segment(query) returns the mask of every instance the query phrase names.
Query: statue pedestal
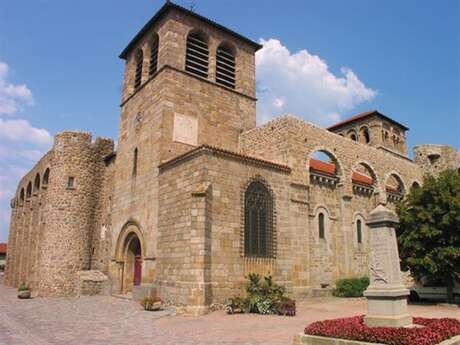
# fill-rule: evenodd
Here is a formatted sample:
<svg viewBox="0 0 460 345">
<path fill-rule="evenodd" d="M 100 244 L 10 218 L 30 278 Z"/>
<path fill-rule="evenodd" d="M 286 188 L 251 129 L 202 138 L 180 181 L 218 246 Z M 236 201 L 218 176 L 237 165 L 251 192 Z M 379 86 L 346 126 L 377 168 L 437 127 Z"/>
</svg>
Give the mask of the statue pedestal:
<svg viewBox="0 0 460 345">
<path fill-rule="evenodd" d="M 364 295 L 368 301 L 368 312 L 364 319 L 365 324 L 372 327 L 382 326 L 391 327 L 399 327 L 410 326 L 412 323 L 412 317 L 408 314 L 407 307 L 407 297 L 410 291 L 403 285 L 402 281 L 397 243 L 395 231 L 395 227 L 399 221 L 395 213 L 380 205 L 370 213 L 367 223 L 369 227 L 370 241 L 370 256 L 369 260 L 370 280 L 370 284 Z"/>
<path fill-rule="evenodd" d="M 368 301 L 368 312 L 364 318 L 365 324 L 372 327 L 386 326 L 387 327 L 400 327 L 407 326 L 412 324 L 412 318 L 407 311 L 407 297 L 410 291 L 402 287 L 399 289 L 386 289 L 382 290 L 372 289 L 365 290 L 364 295 Z"/>
</svg>

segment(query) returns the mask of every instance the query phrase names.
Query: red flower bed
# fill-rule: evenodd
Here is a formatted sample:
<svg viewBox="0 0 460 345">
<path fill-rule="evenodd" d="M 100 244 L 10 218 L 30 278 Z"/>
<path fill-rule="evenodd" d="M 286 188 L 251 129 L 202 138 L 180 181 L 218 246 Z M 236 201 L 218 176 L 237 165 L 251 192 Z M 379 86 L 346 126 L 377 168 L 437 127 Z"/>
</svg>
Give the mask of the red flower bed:
<svg viewBox="0 0 460 345">
<path fill-rule="evenodd" d="M 391 345 L 434 345 L 452 337 L 460 334 L 460 320 L 449 318 L 433 319 L 417 317 L 413 317 L 413 323 L 421 327 L 404 328 L 378 327 L 369 327 L 364 324 L 362 315 L 353 317 L 314 322 L 305 328 L 305 334 L 369 342 L 380 343 Z"/>
</svg>

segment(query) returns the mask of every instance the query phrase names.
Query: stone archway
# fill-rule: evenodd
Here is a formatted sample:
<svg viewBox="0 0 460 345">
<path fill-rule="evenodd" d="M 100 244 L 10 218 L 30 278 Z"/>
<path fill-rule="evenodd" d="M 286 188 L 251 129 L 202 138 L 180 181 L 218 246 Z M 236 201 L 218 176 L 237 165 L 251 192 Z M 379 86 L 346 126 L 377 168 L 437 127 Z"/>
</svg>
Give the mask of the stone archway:
<svg viewBox="0 0 460 345">
<path fill-rule="evenodd" d="M 142 234 L 137 226 L 131 223 L 132 224 L 127 224 L 120 234 L 117 247 L 117 260 L 120 265 L 119 268 L 119 273 L 120 293 L 125 294 L 133 291 L 133 288 L 142 284 L 143 274 L 143 264 L 145 253 L 145 248 Z"/>
<path fill-rule="evenodd" d="M 125 244 L 123 267 L 122 292 L 124 293 L 131 292 L 134 286 L 140 286 L 142 279 L 142 253 L 140 241 L 135 233 L 131 233 L 129 237 L 126 239 Z"/>
</svg>

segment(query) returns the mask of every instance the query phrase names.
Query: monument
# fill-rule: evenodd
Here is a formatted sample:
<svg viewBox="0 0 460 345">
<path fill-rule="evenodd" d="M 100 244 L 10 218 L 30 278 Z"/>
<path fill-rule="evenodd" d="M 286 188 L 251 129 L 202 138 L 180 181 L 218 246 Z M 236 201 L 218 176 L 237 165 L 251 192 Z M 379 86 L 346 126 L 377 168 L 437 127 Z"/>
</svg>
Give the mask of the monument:
<svg viewBox="0 0 460 345">
<path fill-rule="evenodd" d="M 364 294 L 368 301 L 368 312 L 364 319 L 365 324 L 372 327 L 380 326 L 397 327 L 408 326 L 412 324 L 412 317 L 408 314 L 407 307 L 407 297 L 410 291 L 403 285 L 400 267 L 400 263 L 395 228 L 399 221 L 397 215 L 382 205 L 378 205 L 369 215 L 367 223 L 369 228 L 370 244 L 369 270 L 370 272 L 370 284 Z"/>
</svg>

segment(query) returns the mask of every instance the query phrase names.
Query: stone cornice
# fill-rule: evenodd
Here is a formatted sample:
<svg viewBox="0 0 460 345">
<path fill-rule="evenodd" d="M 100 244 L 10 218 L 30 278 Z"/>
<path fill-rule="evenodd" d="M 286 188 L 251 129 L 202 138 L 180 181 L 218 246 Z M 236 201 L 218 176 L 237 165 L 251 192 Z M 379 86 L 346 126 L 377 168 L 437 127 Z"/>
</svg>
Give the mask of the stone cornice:
<svg viewBox="0 0 460 345">
<path fill-rule="evenodd" d="M 155 73 L 144 82 L 132 93 L 125 99 L 121 101 L 120 107 L 122 107 L 141 90 L 161 73 L 167 69 L 183 74 L 198 80 L 212 85 L 221 88 L 225 90 L 244 97 L 257 102 L 257 98 L 248 95 L 212 81 L 195 75 L 184 70 L 179 69 L 168 64 L 165 64 Z"/>
<path fill-rule="evenodd" d="M 229 159 L 254 165 L 275 170 L 286 173 L 291 173 L 291 168 L 285 165 L 261 159 L 256 157 L 252 157 L 228 150 L 207 145 L 201 145 L 185 153 L 165 162 L 161 163 L 158 167 L 161 173 L 170 168 L 196 157 L 200 156 L 204 154 L 209 155 L 216 156 L 220 158 Z"/>
</svg>

